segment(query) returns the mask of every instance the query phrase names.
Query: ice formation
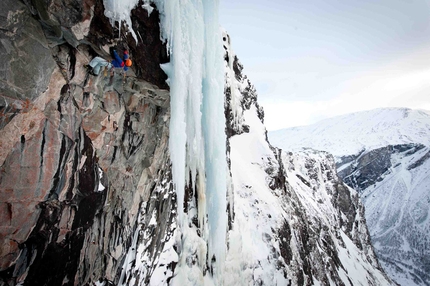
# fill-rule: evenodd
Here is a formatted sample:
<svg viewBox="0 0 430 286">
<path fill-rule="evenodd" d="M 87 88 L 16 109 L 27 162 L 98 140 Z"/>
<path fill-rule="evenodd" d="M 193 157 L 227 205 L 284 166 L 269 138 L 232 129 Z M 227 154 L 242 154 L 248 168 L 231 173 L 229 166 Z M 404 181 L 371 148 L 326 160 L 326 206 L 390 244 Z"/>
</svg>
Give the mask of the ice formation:
<svg viewBox="0 0 430 286">
<path fill-rule="evenodd" d="M 227 175 L 223 80 L 224 73 L 222 43 L 218 21 L 218 1 L 188 0 L 179 1 L 155 0 L 156 5 L 160 12 L 160 24 L 163 38 L 166 42 L 171 61 L 162 67 L 168 76 L 171 97 L 170 148 L 174 186 L 177 194 L 178 204 L 178 222 L 181 250 L 185 252 L 189 249 L 195 249 L 196 239 L 189 229 L 187 216 L 184 212 L 185 187 L 190 184 L 197 190 L 199 226 L 203 232 L 202 237 L 207 242 L 198 249 L 200 259 L 208 257 L 208 261 L 214 261 L 211 266 L 215 282 L 217 281 L 217 272 L 221 270 L 225 255 L 225 240 L 227 223 L 226 204 L 226 191 Z M 137 0 L 104 0 L 106 15 L 113 21 L 125 21 L 130 28 L 130 10 L 137 4 Z M 184 271 L 176 277 L 193 280 L 193 271 Z M 179 261 L 177 269 L 181 270 L 181 261 Z M 144 7 L 148 7 L 148 1 L 144 1 Z M 204 267 L 202 260 L 199 267 Z M 188 256 L 183 252 L 182 257 Z"/>
<path fill-rule="evenodd" d="M 208 220 L 207 226 L 208 230 L 203 236 L 208 242 L 208 256 L 211 261 L 214 256 L 218 265 L 212 266 L 218 270 L 222 269 L 225 252 L 226 214 L 226 155 L 225 120 L 223 106 L 223 61 L 221 40 L 217 17 L 218 3 L 210 1 L 165 1 L 156 4 L 161 13 L 161 24 L 163 31 L 163 37 L 167 40 L 171 61 L 164 68 L 168 75 L 171 92 L 171 106 L 170 149 L 173 173 L 173 178 L 178 197 L 178 213 L 179 225 L 183 228 L 184 234 L 183 240 L 187 240 L 187 235 L 183 210 L 185 183 L 189 183 L 187 179 L 191 173 L 191 184 L 197 182 L 199 221 L 200 228 L 204 226 L 204 220 L 207 214 Z"/>
<path fill-rule="evenodd" d="M 132 30 L 132 25 L 130 15 L 130 11 L 138 4 L 139 0 L 104 0 L 103 2 L 105 9 L 105 16 L 109 18 L 113 27 L 116 22 L 120 22 L 124 21 L 127 25 L 131 33 L 136 41 L 137 43 L 137 37 L 133 29 Z"/>
</svg>

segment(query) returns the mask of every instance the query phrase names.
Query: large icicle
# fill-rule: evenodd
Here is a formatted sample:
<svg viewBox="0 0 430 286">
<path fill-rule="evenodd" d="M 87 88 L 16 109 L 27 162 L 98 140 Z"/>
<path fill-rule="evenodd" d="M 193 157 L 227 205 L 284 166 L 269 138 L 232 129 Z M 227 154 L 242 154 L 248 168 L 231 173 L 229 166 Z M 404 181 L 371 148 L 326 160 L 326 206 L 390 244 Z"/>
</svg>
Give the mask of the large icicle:
<svg viewBox="0 0 430 286">
<path fill-rule="evenodd" d="M 182 233 L 182 256 L 184 260 L 187 256 L 186 249 L 194 249 L 187 243 L 196 241 L 188 226 L 188 220 L 183 210 L 185 185 L 190 173 L 194 184 L 198 173 L 197 187 L 199 200 L 198 205 L 200 225 L 208 245 L 208 264 L 214 271 L 215 284 L 222 284 L 220 272 L 223 268 L 226 244 L 225 240 L 227 223 L 226 206 L 226 181 L 227 172 L 223 82 L 224 76 L 222 44 L 218 19 L 218 1 L 189 0 L 169 1 L 158 0 L 156 6 L 160 9 L 163 37 L 167 40 L 171 59 L 170 63 L 163 66 L 169 78 L 171 98 L 170 149 L 173 173 L 173 178 L 178 198 L 178 224 Z M 190 274 L 178 273 L 184 279 L 197 282 L 193 270 Z M 207 215 L 207 233 L 203 221 Z M 216 261 L 211 264 L 213 257 Z M 180 261 L 177 269 L 181 267 Z M 203 253 L 202 249 L 198 250 Z"/>
<path fill-rule="evenodd" d="M 207 186 L 207 206 L 209 226 L 209 259 L 215 256 L 218 263 L 216 271 L 220 274 L 223 269 L 224 256 L 226 247 L 226 230 L 227 226 L 226 203 L 227 170 L 226 157 L 226 145 L 224 103 L 224 67 L 222 46 L 220 29 L 218 23 L 218 1 L 204 1 L 204 20 L 206 29 L 205 40 L 205 74 L 203 80 L 203 91 L 204 95 L 203 108 L 203 126 L 205 142 L 205 150 Z"/>
<path fill-rule="evenodd" d="M 178 211 L 179 221 L 183 220 L 183 208 L 185 183 L 188 178 L 188 172 L 192 171 L 192 179 L 195 180 L 196 171 L 203 175 L 204 159 L 202 129 L 201 120 L 202 116 L 201 109 L 203 95 L 202 91 L 204 40 L 204 30 L 202 14 L 202 5 L 191 1 L 165 1 L 164 6 L 164 19 L 160 22 L 168 41 L 171 62 L 163 66 L 169 78 L 171 98 L 170 140 L 169 144 L 173 173 L 173 178 L 178 197 Z"/>
</svg>

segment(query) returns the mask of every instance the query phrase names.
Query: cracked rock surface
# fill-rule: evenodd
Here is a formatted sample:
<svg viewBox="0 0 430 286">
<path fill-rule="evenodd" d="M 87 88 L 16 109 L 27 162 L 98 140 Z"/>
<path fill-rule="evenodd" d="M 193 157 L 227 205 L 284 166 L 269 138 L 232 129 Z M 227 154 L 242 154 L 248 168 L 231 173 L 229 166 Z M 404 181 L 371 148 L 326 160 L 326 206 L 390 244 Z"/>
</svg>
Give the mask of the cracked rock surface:
<svg viewBox="0 0 430 286">
<path fill-rule="evenodd" d="M 102 1 L 23 1 L 5 0 L 0 3 L 0 214 L 0 285 L 11 285 L 31 281 L 32 285 L 84 285 L 101 277 L 114 281 L 120 273 L 125 251 L 131 244 L 130 237 L 136 226 L 137 214 L 145 200 L 148 209 L 156 208 L 158 201 L 148 199 L 159 184 L 169 178 L 170 164 L 167 151 L 169 116 L 169 95 L 164 74 L 159 67 L 159 63 L 166 60 L 162 43 L 152 35 L 159 34 L 157 11 L 139 21 L 141 36 L 149 39 L 137 44 L 129 35 L 123 33 L 121 42 L 118 27 L 112 27 L 103 14 Z M 125 78 L 120 71 L 102 73 L 98 76 L 90 75 L 84 66 L 95 56 L 109 58 L 109 48 L 113 46 L 129 49 L 135 64 Z M 164 221 L 168 225 L 172 218 L 168 212 Z M 145 10 L 138 8 L 133 13 L 144 14 Z"/>
</svg>

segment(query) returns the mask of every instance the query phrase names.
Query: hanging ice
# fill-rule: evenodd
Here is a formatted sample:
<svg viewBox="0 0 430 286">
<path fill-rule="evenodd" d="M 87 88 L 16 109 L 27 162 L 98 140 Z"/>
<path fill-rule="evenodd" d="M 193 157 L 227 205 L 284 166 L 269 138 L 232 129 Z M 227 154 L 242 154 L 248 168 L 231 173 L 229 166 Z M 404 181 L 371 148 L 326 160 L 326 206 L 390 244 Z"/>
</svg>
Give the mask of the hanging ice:
<svg viewBox="0 0 430 286">
<path fill-rule="evenodd" d="M 114 26 L 115 21 L 120 23 L 119 27 L 121 27 L 121 21 L 125 21 L 136 42 L 137 42 L 137 37 L 133 29 L 132 30 L 132 25 L 130 15 L 130 11 L 138 4 L 139 0 L 102 0 L 105 8 L 105 16 L 109 18 L 112 26 Z"/>
<path fill-rule="evenodd" d="M 184 0 L 180 1 L 157 1 L 162 16 L 161 23 L 163 35 L 169 46 L 171 62 L 163 68 L 168 75 L 171 93 L 170 149 L 174 181 L 178 197 L 178 212 L 179 224 L 185 229 L 183 208 L 185 183 L 191 173 L 191 183 L 198 181 L 197 186 L 199 201 L 198 205 L 200 225 L 201 227 L 207 214 L 209 231 L 207 235 L 209 260 L 216 259 L 215 271 L 221 271 L 225 253 L 225 239 L 227 222 L 226 207 L 226 147 L 223 83 L 224 76 L 222 47 L 220 31 L 218 23 L 218 1 Z"/>
<path fill-rule="evenodd" d="M 207 260 L 213 270 L 214 282 L 218 285 L 222 284 L 220 272 L 225 258 L 227 218 L 226 209 L 226 184 L 227 170 L 223 83 L 224 79 L 223 54 L 220 30 L 218 22 L 218 0 L 153 0 L 160 12 L 160 24 L 163 38 L 167 43 L 171 62 L 162 66 L 169 78 L 168 82 L 170 86 L 171 102 L 170 139 L 169 143 L 174 185 L 178 200 L 178 222 L 181 239 L 182 257 L 187 257 L 186 246 L 195 247 L 195 235 L 190 233 L 183 207 L 185 186 L 190 183 L 197 189 L 199 226 L 203 234 L 204 245 L 199 246 L 199 259 Z M 135 0 L 104 0 L 106 15 L 113 21 L 125 21 L 131 29 L 130 10 L 139 2 Z M 184 271 L 176 276 L 198 283 L 194 274 Z M 176 268 L 181 271 L 181 260 Z M 145 0 L 144 5 L 148 6 L 149 1 Z"/>
</svg>

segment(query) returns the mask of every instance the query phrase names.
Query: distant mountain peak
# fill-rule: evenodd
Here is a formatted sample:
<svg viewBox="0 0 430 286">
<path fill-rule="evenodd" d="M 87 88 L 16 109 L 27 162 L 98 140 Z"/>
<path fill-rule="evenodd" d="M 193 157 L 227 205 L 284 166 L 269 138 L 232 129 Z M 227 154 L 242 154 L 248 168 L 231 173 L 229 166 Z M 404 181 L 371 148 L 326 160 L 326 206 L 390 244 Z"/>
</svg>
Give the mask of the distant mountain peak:
<svg viewBox="0 0 430 286">
<path fill-rule="evenodd" d="M 290 128 L 269 132 L 270 141 L 276 146 L 286 150 L 295 150 L 307 147 L 319 150 L 330 151 L 334 156 L 355 154 L 359 153 L 363 148 L 370 149 L 379 148 L 388 145 L 415 143 L 426 145 L 430 145 L 430 139 L 428 135 L 430 131 L 430 111 L 405 108 L 380 108 L 372 110 L 359 112 L 338 116 L 320 121 L 312 125 Z"/>
</svg>

